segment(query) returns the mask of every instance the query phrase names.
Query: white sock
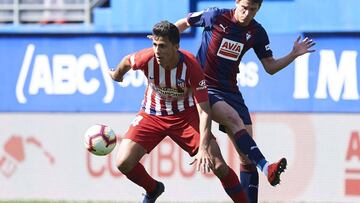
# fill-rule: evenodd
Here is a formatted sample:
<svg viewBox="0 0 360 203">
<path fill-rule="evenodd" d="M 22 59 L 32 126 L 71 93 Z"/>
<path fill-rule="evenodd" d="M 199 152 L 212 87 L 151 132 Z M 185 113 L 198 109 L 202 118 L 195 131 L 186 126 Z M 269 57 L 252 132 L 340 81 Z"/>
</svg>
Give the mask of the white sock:
<svg viewBox="0 0 360 203">
<path fill-rule="evenodd" d="M 262 171 L 265 175 L 267 178 L 268 174 L 268 170 L 269 162 L 266 162 L 266 163 L 263 168 Z"/>
</svg>

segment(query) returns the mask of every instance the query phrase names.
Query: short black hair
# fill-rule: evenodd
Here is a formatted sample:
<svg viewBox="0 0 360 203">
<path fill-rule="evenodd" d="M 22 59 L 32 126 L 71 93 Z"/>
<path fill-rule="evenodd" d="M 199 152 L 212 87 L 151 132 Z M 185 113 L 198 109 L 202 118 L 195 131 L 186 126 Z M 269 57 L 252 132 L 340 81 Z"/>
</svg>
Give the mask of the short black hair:
<svg viewBox="0 0 360 203">
<path fill-rule="evenodd" d="M 250 0 L 251 3 L 256 4 L 256 3 L 259 4 L 260 7 L 261 5 L 263 1 L 264 0 Z M 238 0 L 235 2 L 239 2 L 242 0 Z"/>
<path fill-rule="evenodd" d="M 175 44 L 179 44 L 180 40 L 180 36 L 178 28 L 173 24 L 167 21 L 161 21 L 153 26 L 152 33 L 153 37 L 167 37 L 171 43 Z"/>
<path fill-rule="evenodd" d="M 260 7 L 261 5 L 263 1 L 264 0 L 251 0 L 255 3 L 258 3 L 259 5 Z"/>
</svg>

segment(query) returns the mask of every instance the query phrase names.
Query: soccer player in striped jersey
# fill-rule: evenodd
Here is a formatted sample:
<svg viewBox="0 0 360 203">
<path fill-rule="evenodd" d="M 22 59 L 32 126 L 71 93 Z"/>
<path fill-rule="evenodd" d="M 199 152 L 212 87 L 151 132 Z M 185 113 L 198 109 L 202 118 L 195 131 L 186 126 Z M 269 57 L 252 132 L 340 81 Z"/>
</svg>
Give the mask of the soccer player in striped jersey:
<svg viewBox="0 0 360 203">
<path fill-rule="evenodd" d="M 262 3 L 262 0 L 235 0 L 236 8 L 232 9 L 228 9 L 210 8 L 203 11 L 191 13 L 185 18 L 179 20 L 175 23 L 181 32 L 191 26 L 204 28 L 201 45 L 197 55 L 197 57 L 203 69 L 209 93 L 209 98 L 211 106 L 213 119 L 219 123 L 222 131 L 227 132 L 238 152 L 242 163 L 240 168 L 240 175 L 241 183 L 248 194 L 250 202 L 257 202 L 258 184 L 258 175 L 256 166 L 266 175 L 271 185 L 276 186 L 280 181 L 280 175 L 285 169 L 287 164 L 285 158 L 280 159 L 277 163 L 269 164 L 261 152 L 252 138 L 252 124 L 249 112 L 237 85 L 237 75 L 239 72 L 239 65 L 243 56 L 249 49 L 253 48 L 256 54 L 266 71 L 270 74 L 274 74 L 284 68 L 299 56 L 314 51 L 309 49 L 316 44 L 310 39 L 306 38 L 300 42 L 300 36 L 294 43 L 293 48 L 289 54 L 279 59 L 274 59 L 269 44 L 268 36 L 265 30 L 254 18 Z"/>
<path fill-rule="evenodd" d="M 164 185 L 150 176 L 139 161 L 146 153 L 150 153 L 167 135 L 191 156 L 195 156 L 194 162 L 198 171 L 207 172 L 211 169 L 219 179 L 226 192 L 235 203 L 247 202 L 246 195 L 242 188 L 236 173 L 225 163 L 215 138 L 211 132 L 210 105 L 208 101 L 208 93 L 202 70 L 194 55 L 184 50 L 179 50 L 179 32 L 176 26 L 166 21 L 162 21 L 154 26 L 152 34 L 152 48 L 144 49 L 124 57 L 115 70 L 110 70 L 111 77 L 116 81 L 121 82 L 125 73 L 130 69 L 143 71 L 148 80 L 148 84 L 145 93 L 141 109 L 129 128 L 120 146 L 117 159 L 117 168 L 130 180 L 147 191 L 143 201 L 145 203 L 155 202 L 158 197 L 164 192 Z"/>
</svg>

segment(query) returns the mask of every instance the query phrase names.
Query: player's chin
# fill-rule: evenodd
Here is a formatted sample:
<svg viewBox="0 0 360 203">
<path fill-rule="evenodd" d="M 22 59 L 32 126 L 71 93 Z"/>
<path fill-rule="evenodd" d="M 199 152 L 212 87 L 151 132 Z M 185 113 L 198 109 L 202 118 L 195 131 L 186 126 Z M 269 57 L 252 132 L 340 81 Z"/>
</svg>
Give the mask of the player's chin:
<svg viewBox="0 0 360 203">
<path fill-rule="evenodd" d="M 245 26 L 249 25 L 249 24 L 251 20 L 245 19 L 239 21 L 240 25 Z"/>
<path fill-rule="evenodd" d="M 157 63 L 161 65 L 163 62 L 162 58 L 156 58 Z"/>
</svg>

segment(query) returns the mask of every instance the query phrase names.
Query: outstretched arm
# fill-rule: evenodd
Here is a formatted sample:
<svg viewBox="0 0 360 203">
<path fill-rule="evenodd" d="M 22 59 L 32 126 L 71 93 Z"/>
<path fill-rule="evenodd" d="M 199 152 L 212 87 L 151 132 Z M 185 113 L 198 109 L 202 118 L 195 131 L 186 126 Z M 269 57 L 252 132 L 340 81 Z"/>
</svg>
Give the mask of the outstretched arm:
<svg viewBox="0 0 360 203">
<path fill-rule="evenodd" d="M 199 116 L 200 121 L 199 125 L 200 141 L 198 152 L 193 163 L 197 160 L 196 166 L 197 170 L 206 173 L 204 172 L 209 172 L 213 165 L 212 157 L 210 155 L 208 151 L 209 146 L 212 138 L 211 127 L 210 106 L 208 101 L 204 102 L 202 102 L 197 104 L 197 108 Z"/>
<path fill-rule="evenodd" d="M 190 25 L 187 21 L 187 18 L 183 18 L 179 20 L 175 23 L 175 24 L 179 30 L 180 33 L 184 31 L 185 30 L 190 27 Z"/>
<path fill-rule="evenodd" d="M 115 70 L 111 69 L 110 68 L 109 73 L 112 79 L 118 82 L 122 82 L 123 78 L 123 77 L 131 68 L 130 59 L 130 55 L 128 55 L 124 57 L 117 66 Z"/>
<path fill-rule="evenodd" d="M 315 42 L 311 39 L 307 38 L 307 37 L 300 41 L 301 38 L 300 35 L 294 43 L 292 51 L 290 53 L 283 57 L 278 59 L 274 59 L 273 57 L 269 57 L 261 59 L 261 62 L 265 69 L 267 73 L 272 74 L 270 75 L 274 74 L 287 66 L 297 58 L 297 57 L 302 55 L 306 53 L 310 53 L 316 51 L 312 49 L 311 49 L 315 44 Z"/>
</svg>

